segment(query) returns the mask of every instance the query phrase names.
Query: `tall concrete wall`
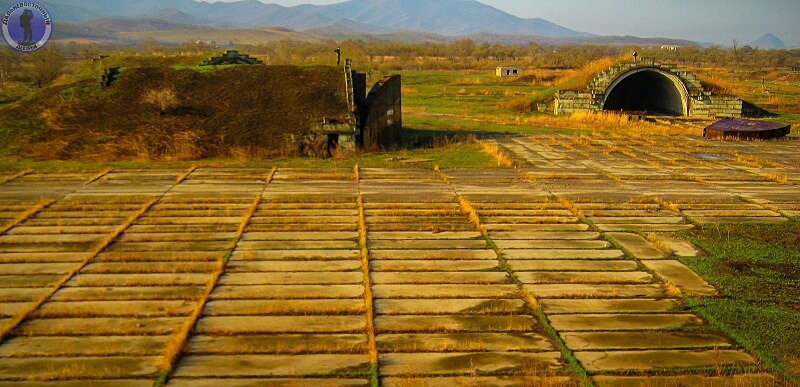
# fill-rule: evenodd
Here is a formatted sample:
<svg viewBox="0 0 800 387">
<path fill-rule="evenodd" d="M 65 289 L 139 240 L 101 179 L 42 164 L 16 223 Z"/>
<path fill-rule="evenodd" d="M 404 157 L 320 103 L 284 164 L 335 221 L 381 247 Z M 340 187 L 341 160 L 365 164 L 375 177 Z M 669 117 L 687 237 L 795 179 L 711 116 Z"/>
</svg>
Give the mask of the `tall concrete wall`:
<svg viewBox="0 0 800 387">
<path fill-rule="evenodd" d="M 364 149 L 384 149 L 389 148 L 399 143 L 402 125 L 401 75 L 386 76 L 378 82 L 369 93 L 365 101 L 361 122 L 362 126 L 360 144 Z"/>
</svg>

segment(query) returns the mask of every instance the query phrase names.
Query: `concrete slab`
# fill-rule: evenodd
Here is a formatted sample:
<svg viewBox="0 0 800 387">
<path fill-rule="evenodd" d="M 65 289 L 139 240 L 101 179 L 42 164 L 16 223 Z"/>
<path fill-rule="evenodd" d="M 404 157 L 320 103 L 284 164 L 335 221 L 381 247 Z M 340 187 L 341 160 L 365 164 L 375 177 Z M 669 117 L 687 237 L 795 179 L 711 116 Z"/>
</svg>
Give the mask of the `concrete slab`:
<svg viewBox="0 0 800 387">
<path fill-rule="evenodd" d="M 596 284 L 603 283 L 634 284 L 642 284 L 651 283 L 655 280 L 652 275 L 646 272 L 639 271 L 621 272 L 573 272 L 566 271 L 562 272 L 516 272 L 517 276 L 523 283 L 530 284 L 553 283 L 592 283 Z"/>
<path fill-rule="evenodd" d="M 465 240 L 451 239 L 434 239 L 430 240 L 416 239 L 414 240 L 372 240 L 368 243 L 369 249 L 384 250 L 415 249 L 481 249 L 488 248 L 486 240 L 470 239 Z"/>
<path fill-rule="evenodd" d="M 249 285 L 247 286 L 223 286 L 215 288 L 211 296 L 212 300 L 271 299 L 280 300 L 285 299 L 320 299 L 327 298 L 331 299 L 340 298 L 362 298 L 364 290 L 363 285 Z"/>
<path fill-rule="evenodd" d="M 204 285 L 212 278 L 210 274 L 204 273 L 153 273 L 141 274 L 125 273 L 123 274 L 79 274 L 71 279 L 65 286 L 74 287 L 141 286 L 165 286 Z"/>
<path fill-rule="evenodd" d="M 637 234 L 629 233 L 610 232 L 606 234 L 622 246 L 635 257 L 641 259 L 662 259 L 667 257 L 666 253 L 660 250 L 648 240 Z"/>
<path fill-rule="evenodd" d="M 107 251 L 132 252 L 150 252 L 173 251 L 225 251 L 229 250 L 233 247 L 231 241 L 191 241 L 189 242 L 155 242 L 133 243 L 117 243 L 110 246 Z"/>
<path fill-rule="evenodd" d="M 51 300 L 54 301 L 93 301 L 102 300 L 109 301 L 118 300 L 122 301 L 149 300 L 194 300 L 201 296 L 204 291 L 204 287 L 198 286 L 130 286 L 128 287 L 83 287 L 63 288 L 57 291 Z"/>
<path fill-rule="evenodd" d="M 154 262 L 106 262 L 90 263 L 80 270 L 80 274 L 138 274 L 161 273 L 202 273 L 211 274 L 217 267 L 217 262 L 193 262 L 171 261 L 156 261 Z"/>
<path fill-rule="evenodd" d="M 14 358 L 0 358 L 0 379 L 19 379 L 58 380 L 73 377 L 85 379 L 94 378 L 124 378 L 151 377 L 158 371 L 157 366 L 160 356 L 152 357 L 117 356 L 113 357 L 54 357 Z"/>
<path fill-rule="evenodd" d="M 375 299 L 390 298 L 516 298 L 519 293 L 517 286 L 513 285 L 494 284 L 490 285 L 452 284 L 427 284 L 423 285 L 415 284 L 410 285 L 373 285 L 373 295 Z"/>
<path fill-rule="evenodd" d="M 544 299 L 539 301 L 541 307 L 547 314 L 578 313 L 621 313 L 628 312 L 632 313 L 653 312 L 672 312 L 680 310 L 683 305 L 681 301 L 673 299 L 645 299 L 638 298 L 634 299 Z"/>
<path fill-rule="evenodd" d="M 639 370 L 651 370 L 685 368 L 714 367 L 741 366 L 751 366 L 756 364 L 755 358 L 744 352 L 735 350 L 643 350 L 641 351 L 593 351 L 589 352 L 581 351 L 574 352 L 576 357 L 589 372 Z"/>
<path fill-rule="evenodd" d="M 653 284 L 639 285 L 597 284 L 538 284 L 536 285 L 525 285 L 525 288 L 529 290 L 535 297 L 542 298 L 628 298 L 647 297 L 651 298 L 664 297 L 663 289 L 658 285 Z"/>
<path fill-rule="evenodd" d="M 226 267 L 226 273 L 262 273 L 271 272 L 275 273 L 280 272 L 338 272 L 361 271 L 361 261 L 353 259 L 352 260 L 330 261 L 317 261 L 311 260 L 305 261 L 229 261 Z"/>
<path fill-rule="evenodd" d="M 555 329 L 562 332 L 567 331 L 591 331 L 614 330 L 644 330 L 667 329 L 689 326 L 701 325 L 705 322 L 700 318 L 692 314 L 574 314 L 570 315 L 552 315 L 547 317 Z"/>
<path fill-rule="evenodd" d="M 194 335 L 189 342 L 189 351 L 193 354 L 298 354 L 323 353 L 343 353 L 362 354 L 367 352 L 367 338 L 365 334 L 304 334 L 276 334 L 260 335 L 254 334 L 226 336 Z"/>
<path fill-rule="evenodd" d="M 675 237 L 662 234 L 656 234 L 656 239 L 665 244 L 672 250 L 674 255 L 680 257 L 698 257 L 706 255 L 702 250 L 695 246 L 691 242 Z"/>
<path fill-rule="evenodd" d="M 505 272 L 415 272 L 411 273 L 407 272 L 373 272 L 371 275 L 374 284 L 508 284 L 513 282 Z"/>
<path fill-rule="evenodd" d="M 152 387 L 153 381 L 147 378 L 137 379 L 98 379 L 93 379 L 74 380 L 38 381 L 3 381 L 4 385 L 16 387 L 83 387 L 89 385 L 95 387 L 116 387 L 120 386 L 131 387 Z"/>
<path fill-rule="evenodd" d="M 188 316 L 192 311 L 197 303 L 193 300 L 155 300 L 141 301 L 125 300 L 123 301 L 73 301 L 67 302 L 55 301 L 47 302 L 38 309 L 36 315 L 40 317 L 121 317 L 125 316 L 154 317 Z"/>
<path fill-rule="evenodd" d="M 432 232 L 395 231 L 391 232 L 368 232 L 368 239 L 372 241 L 383 240 L 414 240 L 419 239 L 424 240 L 443 239 L 447 240 L 450 239 L 461 240 L 482 238 L 482 235 L 476 231 L 462 231 L 458 232 L 454 231 L 446 232 L 440 232 L 436 233 Z"/>
<path fill-rule="evenodd" d="M 363 332 L 366 328 L 366 319 L 360 315 L 353 316 L 211 316 L 201 318 L 194 329 L 201 334 L 226 335 L 257 334 L 262 333 L 348 333 Z"/>
<path fill-rule="evenodd" d="M 349 231 L 337 232 L 333 231 L 325 232 L 307 232 L 295 231 L 293 232 L 247 232 L 241 237 L 245 241 L 254 241 L 258 240 L 267 241 L 282 241 L 301 240 L 305 241 L 314 240 L 340 240 L 357 239 L 360 233 Z"/>
<path fill-rule="evenodd" d="M 495 242 L 505 239 L 516 240 L 590 240 L 600 238 L 600 233 L 592 231 L 493 231 L 488 234 Z"/>
<path fill-rule="evenodd" d="M 0 318 L 9 317 L 14 316 L 19 313 L 26 308 L 30 304 L 27 302 L 2 302 L 0 305 Z"/>
<path fill-rule="evenodd" d="M 497 246 L 502 249 L 603 249 L 611 247 L 609 242 L 601 240 L 494 240 Z"/>
<path fill-rule="evenodd" d="M 682 293 L 688 296 L 716 296 L 720 293 L 699 275 L 682 263 L 676 260 L 660 260 L 658 261 L 643 261 L 642 264 L 657 275 L 669 281 L 680 289 Z"/>
<path fill-rule="evenodd" d="M 499 270 L 499 263 L 491 260 L 380 260 L 380 261 L 370 261 L 370 269 L 373 273 L 382 272 L 390 272 L 394 271 L 405 272 L 428 271 L 443 271 L 447 272 L 460 271 L 472 271 Z"/>
<path fill-rule="evenodd" d="M 359 284 L 363 282 L 363 274 L 360 272 L 299 272 L 301 273 L 288 272 L 266 273 L 261 272 L 259 273 L 231 273 L 223 275 L 219 280 L 217 285 L 276 285 L 285 284 L 289 285 L 306 284 L 314 285 L 335 284 Z"/>
<path fill-rule="evenodd" d="M 718 334 L 701 332 L 565 332 L 560 335 L 569 348 L 574 351 L 587 350 L 614 349 L 662 349 L 685 348 L 724 348 L 733 346 L 724 336 Z"/>
<path fill-rule="evenodd" d="M 436 387 L 465 386 L 505 387 L 532 386 L 569 386 L 578 384 L 577 380 L 571 378 L 567 376 L 550 376 L 528 375 L 526 376 L 473 376 L 439 377 L 411 377 L 407 376 L 395 377 L 386 377 L 381 379 L 381 385 L 387 387 L 402 387 L 411 385 L 415 386 Z"/>
<path fill-rule="evenodd" d="M 378 333 L 429 332 L 531 332 L 538 323 L 534 317 L 521 315 L 496 316 L 491 315 L 400 315 L 396 316 L 379 316 L 375 318 L 375 328 Z"/>
<path fill-rule="evenodd" d="M 374 301 L 374 309 L 376 314 L 383 315 L 426 314 L 468 314 L 472 315 L 495 314 L 521 314 L 526 312 L 526 305 L 522 300 L 516 299 L 459 299 L 448 298 L 444 299 L 379 299 Z"/>
<path fill-rule="evenodd" d="M 58 282 L 61 279 L 62 275 L 4 275 L 0 277 L 0 288 L 39 288 L 52 286 Z"/>
<path fill-rule="evenodd" d="M 609 259 L 620 258 L 624 256 L 623 252 L 615 249 L 599 250 L 569 249 L 559 249 L 555 250 L 551 249 L 507 249 L 502 252 L 507 259 L 560 259 Z"/>
<path fill-rule="evenodd" d="M 206 304 L 204 315 L 209 316 L 234 315 L 324 315 L 357 314 L 364 313 L 365 308 L 363 299 L 356 298 L 352 299 L 315 299 L 293 300 L 233 300 L 211 301 Z"/>
<path fill-rule="evenodd" d="M 257 377 L 280 376 L 292 376 L 351 373 L 356 372 L 367 372 L 370 368 L 369 360 L 367 355 L 336 354 L 311 354 L 309 355 L 192 355 L 184 357 L 178 364 L 175 374 L 176 378 L 187 377 L 197 378 L 202 377 Z"/>
<path fill-rule="evenodd" d="M 416 259 L 463 260 L 468 260 L 487 259 L 496 260 L 497 257 L 494 251 L 486 249 L 482 250 L 412 250 L 371 250 L 370 253 L 371 258 L 376 260 L 389 259 L 411 260 Z"/>
<path fill-rule="evenodd" d="M 392 376 L 421 374 L 439 372 L 471 373 L 484 372 L 522 372 L 534 370 L 545 372 L 552 372 L 563 368 L 560 352 L 521 353 L 509 352 L 452 352 L 450 353 L 398 353 L 384 354 L 380 356 L 380 367 L 382 374 Z"/>
<path fill-rule="evenodd" d="M 0 275 L 38 275 L 47 274 L 62 275 L 77 267 L 76 263 L 49 263 L 45 264 L 39 263 L 12 263 L 10 264 L 0 264 Z"/>
<path fill-rule="evenodd" d="M 230 241 L 237 236 L 235 232 L 196 233 L 133 233 L 127 232 L 118 239 L 118 242 L 129 243 L 156 242 L 176 242 L 199 241 Z"/>
<path fill-rule="evenodd" d="M 185 317 L 146 317 L 122 318 L 97 317 L 93 318 L 37 318 L 26 322 L 21 328 L 22 334 L 27 335 L 45 336 L 78 335 L 118 336 L 131 335 L 169 335 L 179 328 L 186 319 Z"/>
<path fill-rule="evenodd" d="M 0 288 L 0 302 L 19 302 L 32 301 L 37 299 L 51 290 L 47 288 Z"/>
<path fill-rule="evenodd" d="M 683 217 L 675 216 L 670 217 L 668 216 L 658 216 L 656 217 L 591 217 L 592 221 L 601 224 L 678 224 L 686 222 Z"/>
<path fill-rule="evenodd" d="M 521 352 L 531 352 L 554 351 L 555 347 L 547 337 L 538 333 L 455 333 L 437 334 L 426 333 L 422 334 L 381 334 L 376 337 L 380 353 L 401 352 L 460 352 L 483 351 Z"/>
<path fill-rule="evenodd" d="M 358 259 L 360 252 L 359 250 L 284 250 L 262 251 L 243 251 L 237 250 L 231 255 L 231 260 L 254 261 L 263 260 L 261 261 L 278 260 L 335 260 Z"/>
<path fill-rule="evenodd" d="M 166 261 L 190 261 L 194 262 L 201 261 L 215 261 L 224 257 L 228 251 L 174 251 L 152 252 L 118 252 L 105 252 L 98 255 L 95 261 L 100 262 L 147 262 L 154 261 L 159 262 Z"/>
<path fill-rule="evenodd" d="M 239 251 L 258 250 L 309 250 L 332 249 L 355 249 L 359 248 L 358 242 L 353 240 L 311 240 L 307 241 L 301 240 L 293 240 L 287 241 L 243 241 L 238 243 L 236 247 Z"/>
<path fill-rule="evenodd" d="M 0 357 L 41 357 L 64 356 L 158 356 L 162 354 L 169 336 L 106 336 L 76 337 L 60 336 L 44 337 L 16 337 L 4 343 L 0 348 Z"/>
<path fill-rule="evenodd" d="M 525 271 L 626 271 L 638 270 L 639 267 L 637 263 L 631 260 L 521 260 L 509 259 L 508 261 L 511 266 L 518 274 Z"/>
<path fill-rule="evenodd" d="M 494 231 L 532 232 L 547 231 L 585 231 L 589 229 L 588 224 L 581 224 L 577 223 L 573 224 L 518 224 L 497 223 L 493 224 L 484 224 L 484 226 L 487 230 Z"/>
<path fill-rule="evenodd" d="M 616 231 L 639 232 L 675 232 L 693 229 L 695 226 L 691 224 L 678 224 L 668 225 L 646 224 L 608 224 L 594 223 L 602 231 Z"/>
<path fill-rule="evenodd" d="M 223 378 L 205 379 L 185 378 L 171 378 L 168 385 L 173 386 L 210 387 L 259 387 L 263 386 L 267 381 L 271 387 L 314 387 L 318 386 L 325 387 L 364 387 L 370 385 L 370 381 L 366 379 L 359 379 L 335 377 L 330 378 L 270 378 L 266 379 L 244 378 Z"/>
<path fill-rule="evenodd" d="M 780 385 L 778 378 L 774 375 L 763 373 L 745 373 L 726 376 L 690 375 L 648 376 L 623 376 L 601 375 L 593 376 L 592 379 L 595 385 L 602 387 L 632 387 L 647 386 L 658 387 L 681 386 L 740 386 L 767 387 Z"/>
</svg>

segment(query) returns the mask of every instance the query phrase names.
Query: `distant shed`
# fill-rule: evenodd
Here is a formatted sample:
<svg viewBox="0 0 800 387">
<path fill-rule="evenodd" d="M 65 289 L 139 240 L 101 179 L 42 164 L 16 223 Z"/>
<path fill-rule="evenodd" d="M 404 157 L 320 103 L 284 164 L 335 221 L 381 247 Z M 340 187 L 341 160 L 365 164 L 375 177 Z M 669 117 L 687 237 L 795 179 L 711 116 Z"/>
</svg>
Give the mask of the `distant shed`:
<svg viewBox="0 0 800 387">
<path fill-rule="evenodd" d="M 496 70 L 496 76 L 499 77 L 511 77 L 518 76 L 522 75 L 522 71 L 520 68 L 514 67 L 497 67 Z"/>
</svg>

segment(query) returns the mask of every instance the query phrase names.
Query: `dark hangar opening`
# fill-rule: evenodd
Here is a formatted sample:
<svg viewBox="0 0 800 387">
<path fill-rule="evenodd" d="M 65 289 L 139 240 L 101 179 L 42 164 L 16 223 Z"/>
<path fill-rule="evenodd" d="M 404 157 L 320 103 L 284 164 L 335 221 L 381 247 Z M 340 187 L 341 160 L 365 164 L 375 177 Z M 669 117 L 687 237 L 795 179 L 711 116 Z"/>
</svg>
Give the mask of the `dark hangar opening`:
<svg viewBox="0 0 800 387">
<path fill-rule="evenodd" d="M 656 71 L 645 70 L 629 75 L 622 80 L 608 92 L 603 110 L 612 111 L 644 111 L 650 114 L 656 114 L 674 116 L 683 116 L 685 112 L 682 94 L 676 85 L 666 76 Z"/>
</svg>

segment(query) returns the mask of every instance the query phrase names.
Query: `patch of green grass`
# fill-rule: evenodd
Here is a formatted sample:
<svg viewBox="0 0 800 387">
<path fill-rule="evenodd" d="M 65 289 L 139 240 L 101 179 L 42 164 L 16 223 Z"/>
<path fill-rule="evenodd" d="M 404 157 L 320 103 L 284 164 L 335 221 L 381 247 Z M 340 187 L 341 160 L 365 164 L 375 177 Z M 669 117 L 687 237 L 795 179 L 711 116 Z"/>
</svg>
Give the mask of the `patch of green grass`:
<svg viewBox="0 0 800 387">
<path fill-rule="evenodd" d="M 800 292 L 800 222 L 775 225 L 729 225 L 709 226 L 692 232 L 687 235 L 693 242 L 710 254 L 706 257 L 682 259 L 683 262 L 702 275 L 722 292 L 723 298 L 688 299 L 687 303 L 696 311 L 708 319 L 713 326 L 735 339 L 738 343 L 757 354 L 770 369 L 795 382 L 800 383 Z"/>
<path fill-rule="evenodd" d="M 516 125 L 492 122 L 487 122 L 446 117 L 428 116 L 413 116 L 411 117 L 404 117 L 404 122 L 418 130 L 461 133 L 468 135 L 473 135 L 480 138 L 491 135 L 506 134 L 521 134 L 525 135 L 540 134 L 551 134 L 555 133 L 564 134 L 572 134 L 589 133 L 585 130 L 575 129 L 557 129 L 523 125 Z"/>
<path fill-rule="evenodd" d="M 113 169 L 117 170 L 136 169 L 187 169 L 193 166 L 210 167 L 234 167 L 271 168 L 272 166 L 298 168 L 351 168 L 357 164 L 363 167 L 386 168 L 409 168 L 413 167 L 432 168 L 435 164 L 445 168 L 493 168 L 498 166 L 492 158 L 481 151 L 477 143 L 466 141 L 452 143 L 438 147 L 401 150 L 363 154 L 325 159 L 313 158 L 282 158 L 271 160 L 240 161 L 228 159 L 213 159 L 193 161 L 140 161 L 106 162 L 56 161 L 40 161 L 28 159 L 0 159 L 0 171 L 18 171 L 30 169 L 38 171 L 64 171 Z"/>
</svg>

